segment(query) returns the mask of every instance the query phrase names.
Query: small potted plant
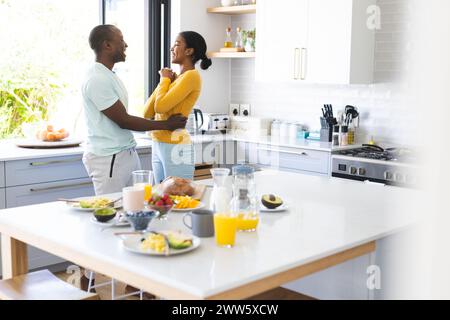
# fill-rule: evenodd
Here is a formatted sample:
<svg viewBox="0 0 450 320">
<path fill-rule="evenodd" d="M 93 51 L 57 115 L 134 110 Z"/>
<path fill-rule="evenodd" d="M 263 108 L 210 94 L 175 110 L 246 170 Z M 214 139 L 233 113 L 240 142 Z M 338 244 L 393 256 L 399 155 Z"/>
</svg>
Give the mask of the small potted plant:
<svg viewBox="0 0 450 320">
<path fill-rule="evenodd" d="M 256 29 L 252 29 L 254 30 L 245 30 L 242 32 L 243 40 L 244 47 L 246 52 L 255 52 L 256 48 Z"/>
</svg>

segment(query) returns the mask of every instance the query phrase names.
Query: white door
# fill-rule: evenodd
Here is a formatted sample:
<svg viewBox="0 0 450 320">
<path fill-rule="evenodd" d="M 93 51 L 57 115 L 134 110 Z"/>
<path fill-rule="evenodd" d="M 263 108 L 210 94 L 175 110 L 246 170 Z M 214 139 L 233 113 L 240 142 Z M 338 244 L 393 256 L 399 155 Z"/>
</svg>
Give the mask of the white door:
<svg viewBox="0 0 450 320">
<path fill-rule="evenodd" d="M 306 56 L 307 62 L 307 67 L 305 73 L 307 82 L 321 83 L 344 84 L 349 83 L 351 56 L 352 26 L 352 8 L 353 0 L 312 0 L 309 5 L 309 14 L 308 43 Z"/>
<path fill-rule="evenodd" d="M 256 79 L 260 81 L 287 81 L 298 80 L 301 76 L 301 60 L 302 48 L 306 47 L 307 40 L 308 12 L 308 0 L 265 0 L 257 2 L 257 38 Z"/>
</svg>

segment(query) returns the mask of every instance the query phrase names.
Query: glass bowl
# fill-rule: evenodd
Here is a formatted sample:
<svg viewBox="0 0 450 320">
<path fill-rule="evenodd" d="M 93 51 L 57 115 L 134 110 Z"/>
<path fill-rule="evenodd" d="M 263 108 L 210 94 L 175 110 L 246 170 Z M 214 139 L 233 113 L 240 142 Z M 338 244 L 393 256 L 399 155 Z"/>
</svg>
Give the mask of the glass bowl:
<svg viewBox="0 0 450 320">
<path fill-rule="evenodd" d="M 127 212 L 126 215 L 127 220 L 129 221 L 135 231 L 146 231 L 150 223 L 157 215 L 156 211 L 150 210 L 152 211 L 145 211 Z"/>
<path fill-rule="evenodd" d="M 174 206 L 172 203 L 172 205 L 158 206 L 150 204 L 147 206 L 153 210 L 158 211 L 159 213 L 158 219 L 161 220 L 165 220 L 167 219 L 167 215 L 170 213 Z"/>
</svg>

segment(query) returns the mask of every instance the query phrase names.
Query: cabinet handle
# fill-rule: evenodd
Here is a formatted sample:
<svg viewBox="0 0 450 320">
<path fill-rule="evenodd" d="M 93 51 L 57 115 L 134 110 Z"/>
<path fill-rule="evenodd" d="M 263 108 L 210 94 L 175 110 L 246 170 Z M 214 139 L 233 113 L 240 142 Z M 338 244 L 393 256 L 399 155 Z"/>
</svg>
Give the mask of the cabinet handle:
<svg viewBox="0 0 450 320">
<path fill-rule="evenodd" d="M 300 78 L 301 80 L 305 80 L 306 79 L 307 59 L 307 48 L 302 48 L 301 51 L 301 73 Z"/>
<path fill-rule="evenodd" d="M 75 159 L 63 160 L 59 160 L 44 162 L 32 162 L 31 161 L 30 166 L 34 166 L 36 167 L 41 166 L 45 166 L 57 164 L 73 163 L 81 161 L 81 158 L 77 158 Z"/>
<path fill-rule="evenodd" d="M 149 152 L 145 152 L 147 153 L 138 153 L 139 156 L 151 155 L 153 153 Z"/>
<path fill-rule="evenodd" d="M 74 184 L 57 186 L 44 188 L 36 188 L 30 189 L 30 192 L 35 193 L 39 192 L 43 192 L 57 190 L 71 188 L 79 187 L 88 186 L 92 185 L 92 182 L 86 182 L 84 183 Z"/>
<path fill-rule="evenodd" d="M 258 148 L 258 151 L 264 151 L 273 152 L 289 154 L 302 156 L 305 157 L 309 157 L 309 154 L 306 152 L 297 152 L 281 150 L 277 150 L 268 148 Z"/>
<path fill-rule="evenodd" d="M 299 80 L 300 75 L 301 71 L 300 69 L 301 67 L 301 62 L 300 60 L 301 56 L 301 52 L 300 48 L 295 48 L 294 51 L 294 80 Z"/>
</svg>

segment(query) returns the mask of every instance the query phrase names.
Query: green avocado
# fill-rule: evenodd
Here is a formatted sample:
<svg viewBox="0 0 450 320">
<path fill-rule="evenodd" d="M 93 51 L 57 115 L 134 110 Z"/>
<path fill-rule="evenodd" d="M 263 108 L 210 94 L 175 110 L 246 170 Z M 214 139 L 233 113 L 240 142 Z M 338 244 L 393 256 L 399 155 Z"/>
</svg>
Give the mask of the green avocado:
<svg viewBox="0 0 450 320">
<path fill-rule="evenodd" d="M 79 204 L 81 208 L 86 209 L 91 209 L 92 207 L 92 202 L 86 201 L 80 201 Z"/>
<path fill-rule="evenodd" d="M 267 208 L 270 209 L 275 209 L 279 207 L 283 204 L 283 200 L 281 198 L 271 194 L 269 195 L 264 195 L 261 200 L 263 205 Z"/>
<path fill-rule="evenodd" d="M 174 233 L 167 233 L 167 238 L 170 248 L 177 250 L 187 249 L 188 248 L 192 246 L 193 244 L 192 238 L 187 237 L 180 234 Z"/>
<path fill-rule="evenodd" d="M 95 215 L 104 216 L 108 216 L 116 214 L 116 210 L 112 208 L 103 208 L 101 209 L 95 210 Z"/>
</svg>

